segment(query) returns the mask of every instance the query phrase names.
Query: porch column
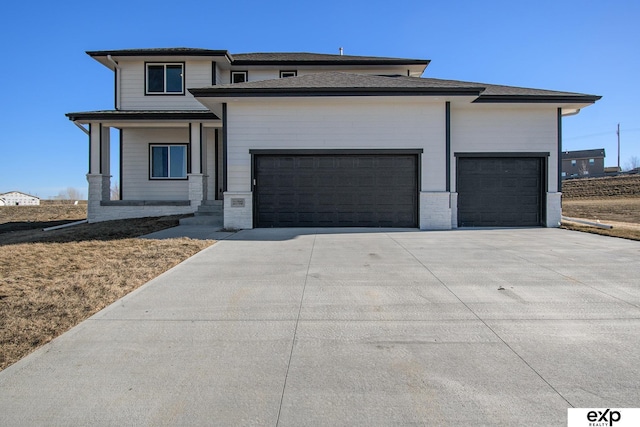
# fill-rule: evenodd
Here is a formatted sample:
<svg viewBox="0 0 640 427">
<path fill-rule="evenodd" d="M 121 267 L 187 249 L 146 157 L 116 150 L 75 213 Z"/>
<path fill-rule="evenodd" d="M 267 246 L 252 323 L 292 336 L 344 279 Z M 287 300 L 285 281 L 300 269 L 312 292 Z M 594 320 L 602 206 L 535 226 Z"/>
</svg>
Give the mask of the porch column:
<svg viewBox="0 0 640 427">
<path fill-rule="evenodd" d="M 196 174 L 202 174 L 202 130 L 201 123 L 189 123 L 189 132 L 191 151 L 191 173 Z"/>
<path fill-rule="evenodd" d="M 89 174 L 92 175 L 96 175 L 101 174 L 101 156 L 102 152 L 101 148 L 102 130 L 102 123 L 91 123 L 89 126 Z"/>
<path fill-rule="evenodd" d="M 102 175 L 102 200 L 106 201 L 110 200 L 111 193 L 110 184 L 111 180 L 110 163 L 110 127 L 101 125 L 101 134 L 100 151 L 101 163 L 100 172 Z"/>
<path fill-rule="evenodd" d="M 88 177 L 92 178 L 89 182 L 89 198 L 106 201 L 110 200 L 110 128 L 100 123 L 91 123 L 89 133 L 89 170 Z M 98 181 L 100 181 L 100 185 L 96 186 Z"/>
<path fill-rule="evenodd" d="M 88 218 L 89 222 L 93 222 L 96 218 L 101 208 L 101 202 L 110 200 L 110 128 L 100 123 L 91 123 L 89 126 L 89 170 L 87 175 L 88 187 Z"/>
<path fill-rule="evenodd" d="M 203 173 L 202 164 L 203 142 L 202 127 L 201 123 L 189 123 L 189 137 L 191 157 L 190 156 L 191 172 L 188 176 L 189 184 L 189 197 L 192 207 L 198 207 L 206 197 L 206 178 Z"/>
</svg>

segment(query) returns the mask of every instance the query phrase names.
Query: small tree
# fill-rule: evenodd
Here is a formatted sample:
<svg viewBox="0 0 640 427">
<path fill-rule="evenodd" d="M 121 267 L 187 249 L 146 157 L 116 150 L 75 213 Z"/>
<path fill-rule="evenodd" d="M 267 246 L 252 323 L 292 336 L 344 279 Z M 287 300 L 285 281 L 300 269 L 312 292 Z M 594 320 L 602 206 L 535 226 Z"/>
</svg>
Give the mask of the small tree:
<svg viewBox="0 0 640 427">
<path fill-rule="evenodd" d="M 61 190 L 55 198 L 55 199 L 60 200 L 69 200 L 74 201 L 83 200 L 84 196 L 82 192 L 77 189 L 72 187 L 69 187 L 65 190 Z"/>
<path fill-rule="evenodd" d="M 115 182 L 112 186 L 110 190 L 110 199 L 113 200 L 119 200 L 120 198 L 120 191 L 119 186 L 117 182 Z"/>
<path fill-rule="evenodd" d="M 625 171 L 629 171 L 637 168 L 640 167 L 640 158 L 637 156 L 631 156 L 627 161 L 625 164 Z"/>
<path fill-rule="evenodd" d="M 586 160 L 581 160 L 578 168 L 578 172 L 581 177 L 588 175 L 588 165 Z"/>
</svg>

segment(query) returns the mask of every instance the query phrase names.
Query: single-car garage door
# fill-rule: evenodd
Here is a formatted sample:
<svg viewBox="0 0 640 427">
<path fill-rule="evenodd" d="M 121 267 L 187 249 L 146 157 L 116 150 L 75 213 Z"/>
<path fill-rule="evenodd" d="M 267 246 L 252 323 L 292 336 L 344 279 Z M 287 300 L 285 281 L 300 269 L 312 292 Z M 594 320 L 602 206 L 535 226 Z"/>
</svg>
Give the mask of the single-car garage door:
<svg viewBox="0 0 640 427">
<path fill-rule="evenodd" d="M 418 154 L 379 154 L 374 153 L 326 154 L 316 152 L 312 154 L 254 154 L 255 200 L 256 227 L 263 227 L 418 227 Z"/>
<path fill-rule="evenodd" d="M 543 157 L 457 157 L 458 226 L 541 226 L 542 218 L 544 170 Z"/>
</svg>

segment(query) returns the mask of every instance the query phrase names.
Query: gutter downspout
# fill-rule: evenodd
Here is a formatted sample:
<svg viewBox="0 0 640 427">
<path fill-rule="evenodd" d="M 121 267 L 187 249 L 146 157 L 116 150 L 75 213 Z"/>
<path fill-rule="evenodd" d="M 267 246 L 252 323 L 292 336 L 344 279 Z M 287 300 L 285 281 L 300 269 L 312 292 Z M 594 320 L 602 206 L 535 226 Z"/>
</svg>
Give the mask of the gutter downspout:
<svg viewBox="0 0 640 427">
<path fill-rule="evenodd" d="M 86 134 L 88 135 L 90 134 L 89 130 L 88 130 L 77 121 L 73 121 L 74 124 Z"/>
<path fill-rule="evenodd" d="M 120 111 L 120 80 L 119 75 L 121 71 L 121 67 L 118 64 L 112 57 L 111 55 L 107 55 L 107 60 L 113 64 L 115 73 L 115 109 Z"/>
</svg>

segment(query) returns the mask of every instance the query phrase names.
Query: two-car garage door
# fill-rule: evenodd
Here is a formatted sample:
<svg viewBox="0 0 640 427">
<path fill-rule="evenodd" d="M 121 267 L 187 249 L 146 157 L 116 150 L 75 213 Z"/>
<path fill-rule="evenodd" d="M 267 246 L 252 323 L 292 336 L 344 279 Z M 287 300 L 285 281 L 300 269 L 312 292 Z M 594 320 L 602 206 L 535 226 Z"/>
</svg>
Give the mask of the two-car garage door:
<svg viewBox="0 0 640 427">
<path fill-rule="evenodd" d="M 254 186 L 256 227 L 418 227 L 418 153 L 393 153 L 357 152 L 349 153 L 323 152 L 307 153 L 254 153 Z"/>
</svg>

